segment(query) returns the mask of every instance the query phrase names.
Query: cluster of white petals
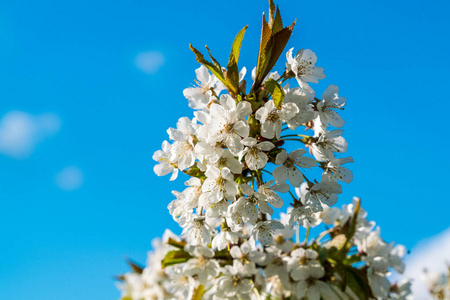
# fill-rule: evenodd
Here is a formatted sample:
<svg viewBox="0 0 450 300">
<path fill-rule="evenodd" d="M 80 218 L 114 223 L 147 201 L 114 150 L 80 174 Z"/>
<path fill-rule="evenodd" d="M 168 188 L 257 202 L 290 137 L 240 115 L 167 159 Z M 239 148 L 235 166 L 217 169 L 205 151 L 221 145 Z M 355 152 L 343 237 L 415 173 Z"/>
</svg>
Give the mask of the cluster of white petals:
<svg viewBox="0 0 450 300">
<path fill-rule="evenodd" d="M 265 102 L 259 106 L 246 99 L 235 99 L 224 90 L 204 65 L 196 70 L 198 87 L 185 89 L 184 93 L 190 102 L 190 107 L 196 109 L 193 119 L 183 117 L 177 123 L 177 127 L 168 129 L 170 143 L 164 140 L 163 149 L 155 152 L 154 159 L 159 163 L 155 167 L 155 173 L 160 176 L 172 173 L 171 180 L 176 178 L 180 171 L 192 177 L 186 183 L 187 188 L 181 192 L 173 191 L 176 199 L 169 204 L 170 213 L 183 229 L 183 235 L 191 245 L 207 246 L 221 230 L 213 227 L 214 219 L 224 229 L 230 230 L 235 236 L 243 236 L 247 224 L 252 226 L 249 234 L 265 245 L 271 240 L 274 231 L 285 226 L 274 221 L 268 222 L 275 209 L 283 205 L 281 193 L 286 193 L 296 187 L 299 198 L 294 198 L 293 208 L 289 213 L 292 221 L 286 224 L 292 229 L 296 226 L 305 225 L 304 220 L 336 203 L 338 194 L 342 192 L 341 182 L 349 183 L 352 179 L 352 172 L 341 165 L 353 161 L 351 157 L 340 158 L 335 155 L 346 152 L 347 146 L 342 129 L 330 129 L 328 125 L 343 126 L 343 121 L 336 111 L 345 105 L 345 98 L 337 96 L 337 86 L 331 86 L 324 92 L 323 100 L 318 100 L 309 86 L 291 87 L 288 83 L 284 88 L 285 100 L 279 109 L 268 95 Z M 288 78 L 291 71 L 295 73 L 300 83 L 307 79 L 314 82 L 323 77 L 323 69 L 311 66 L 317 58 L 311 50 L 301 50 L 294 61 L 289 60 L 284 78 Z M 300 127 L 313 131 L 309 135 L 288 133 Z M 306 172 L 315 168 L 321 170 L 323 174 L 316 179 Z M 303 148 L 290 150 L 299 143 L 304 144 Z M 307 76 L 300 73 L 300 69 L 312 73 Z M 310 55 L 314 60 L 306 61 L 304 55 Z M 266 184 L 276 181 L 272 188 Z"/>
<path fill-rule="evenodd" d="M 226 227 L 220 233 L 216 234 L 212 243 L 208 246 L 194 245 L 168 231 L 164 234 L 163 241 L 154 243 L 154 251 L 150 252 L 146 268 L 124 275 L 119 286 L 122 292 L 122 299 L 142 300 L 159 299 L 190 299 L 201 290 L 202 299 L 268 299 L 319 300 L 360 299 L 364 297 L 371 299 L 412 299 L 410 288 L 412 281 L 403 279 L 392 284 L 388 279 L 393 271 L 402 273 L 404 269 L 402 258 L 405 254 L 404 246 L 386 243 L 380 236 L 380 229 L 375 227 L 375 222 L 366 220 L 367 213 L 359 206 L 359 199 L 355 198 L 352 204 L 344 205 L 340 208 L 326 208 L 321 212 L 314 215 L 314 225 L 327 224 L 329 228 L 318 235 L 316 239 L 299 243 L 292 240 L 294 232 L 287 230 L 289 221 L 288 214 L 280 214 L 280 220 L 263 221 L 254 226 L 270 231 L 270 239 L 262 238 L 262 243 L 255 243 L 255 237 L 244 234 L 237 234 Z M 447 277 L 441 274 L 427 272 L 427 280 L 431 293 L 447 297 L 438 299 L 448 299 L 448 285 Z M 366 296 L 361 295 L 361 282 L 367 285 Z M 246 226 L 246 230 L 250 231 L 252 226 Z"/>
<path fill-rule="evenodd" d="M 240 71 L 238 92 L 226 87 L 221 79 L 213 75 L 220 71 L 227 74 L 224 69 L 210 73 L 211 67 L 202 66 L 196 70 L 196 86 L 185 89 L 183 93 L 194 112 L 191 118 L 183 117 L 168 132 L 169 137 L 153 157 L 158 164 L 153 169 L 158 176 L 171 175 L 171 181 L 179 177 L 187 178 L 184 191 L 172 191 L 175 198 L 168 206 L 170 214 L 183 230 L 179 237 L 169 233 L 149 256 L 148 264 L 143 268 L 123 276 L 120 286 L 123 300 L 178 299 L 289 299 L 293 300 L 348 299 L 410 299 L 409 281 L 390 283 L 388 276 L 394 271 L 402 273 L 404 269 L 402 258 L 406 252 L 404 247 L 386 243 L 380 236 L 380 230 L 368 219 L 358 200 L 339 209 L 334 207 L 342 190 L 342 184 L 352 182 L 352 171 L 343 165 L 354 162 L 352 157 L 346 156 L 347 143 L 343 136 L 344 120 L 340 114 L 346 104 L 346 98 L 339 96 L 338 86 L 330 85 L 319 100 L 309 83 L 316 83 L 325 77 L 323 68 L 316 66 L 317 57 L 313 51 L 301 48 L 294 57 L 291 48 L 287 53 L 286 68 L 280 77 L 277 72 L 268 73 L 258 88 L 246 94 L 245 67 Z M 314 227 L 323 229 L 315 238 L 308 236 Z M 257 85 L 257 73 L 254 69 L 251 76 Z M 275 84 L 281 90 L 276 94 L 272 89 Z M 304 233 L 305 241 L 300 240 L 300 232 Z M 285 213 L 279 210 L 287 206 Z"/>
<path fill-rule="evenodd" d="M 441 300 L 450 300 L 450 266 L 447 261 L 447 268 L 449 270 L 445 273 L 425 269 L 422 275 L 422 279 L 426 285 L 428 289 L 429 294 L 431 295 L 432 299 Z"/>
</svg>

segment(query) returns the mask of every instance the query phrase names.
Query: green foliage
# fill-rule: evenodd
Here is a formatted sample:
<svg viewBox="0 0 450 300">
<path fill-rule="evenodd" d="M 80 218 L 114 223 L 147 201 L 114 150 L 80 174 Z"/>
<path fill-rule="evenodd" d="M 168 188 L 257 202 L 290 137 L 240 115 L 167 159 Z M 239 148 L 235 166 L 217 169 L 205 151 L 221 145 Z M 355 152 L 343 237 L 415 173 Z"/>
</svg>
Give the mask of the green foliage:
<svg viewBox="0 0 450 300">
<path fill-rule="evenodd" d="M 272 100 L 273 100 L 276 107 L 281 110 L 284 97 L 285 96 L 284 91 L 280 84 L 275 80 L 274 79 L 270 79 L 265 82 L 265 89 L 267 89 L 272 95 Z"/>
<path fill-rule="evenodd" d="M 336 233 L 332 234 L 332 239 L 328 245 L 329 251 L 330 256 L 334 259 L 341 262 L 345 260 L 346 256 L 350 249 L 352 245 L 351 240 L 356 232 L 356 228 L 358 216 L 360 208 L 361 200 L 359 199 L 356 205 L 353 216 L 348 220 L 346 224 L 343 224 L 342 228 Z"/>
<path fill-rule="evenodd" d="M 239 89 L 239 74 L 238 63 L 240 51 L 241 46 L 244 35 L 248 25 L 246 25 L 237 35 L 232 45 L 231 54 L 230 52 L 229 61 L 227 67 L 227 74 L 226 79 L 229 84 L 230 85 L 236 88 L 237 92 Z"/>
<path fill-rule="evenodd" d="M 199 51 L 190 44 L 189 45 L 190 49 L 193 51 L 196 56 L 197 63 L 198 62 L 202 64 L 213 74 L 228 88 L 230 92 L 236 94 L 237 90 L 236 88 L 230 85 L 226 79 L 224 74 L 217 61 L 211 55 L 212 59 L 214 62 L 214 64 L 206 60 L 201 52 Z M 209 49 L 207 48 L 209 52 L 210 53 Z"/>
<path fill-rule="evenodd" d="M 346 265 L 352 265 L 356 263 L 361 261 L 361 255 L 359 254 L 353 254 L 355 255 L 348 256 L 344 259 L 343 263 Z"/>
<path fill-rule="evenodd" d="M 128 264 L 131 268 L 134 273 L 142 274 L 144 267 L 141 266 L 137 263 L 129 259 L 127 261 Z"/>
<path fill-rule="evenodd" d="M 248 119 L 248 123 L 249 125 L 250 131 L 249 135 L 253 137 L 256 137 L 260 135 L 260 127 L 259 122 L 255 117 L 254 115 L 249 115 Z"/>
<path fill-rule="evenodd" d="M 264 13 L 263 16 L 263 20 L 260 44 L 256 72 L 256 76 L 252 91 L 257 91 L 260 87 L 264 79 L 274 66 L 285 47 L 292 33 L 296 20 L 290 26 L 283 28 L 283 24 L 278 6 L 275 14 L 275 6 L 272 0 L 269 0 L 269 23 L 267 23 Z"/>
<path fill-rule="evenodd" d="M 161 262 L 162 268 L 173 265 L 186 262 L 192 257 L 189 253 L 183 250 L 174 250 L 168 252 L 165 257 Z"/>
<path fill-rule="evenodd" d="M 347 238 L 345 234 L 338 234 L 329 242 L 327 246 L 329 248 L 329 252 L 332 256 L 332 254 L 336 254 L 345 249 L 346 244 L 347 242 Z"/>
<path fill-rule="evenodd" d="M 367 277 L 364 271 L 355 268 L 347 265 L 346 270 L 346 287 L 350 289 L 357 295 L 359 299 L 373 299 L 375 298 L 372 293 Z"/>
<path fill-rule="evenodd" d="M 209 48 L 207 47 L 209 46 L 205 46 L 205 47 L 207 50 L 210 56 L 210 57 L 217 69 L 222 70 L 222 68 L 219 62 L 213 57 Z"/>
<path fill-rule="evenodd" d="M 193 293 L 192 300 L 201 300 L 203 295 L 205 291 L 205 289 L 204 285 L 200 284 L 197 288 L 196 287 Z"/>
<path fill-rule="evenodd" d="M 224 73 L 220 64 L 212 55 L 210 49 L 206 46 L 205 46 L 207 50 L 212 61 L 212 63 L 206 60 L 201 52 L 199 51 L 190 44 L 190 48 L 196 56 L 196 60 L 207 68 L 212 73 L 225 85 L 232 96 L 237 97 L 239 93 L 239 73 L 238 62 L 239 58 L 240 50 L 245 32 L 248 26 L 247 24 L 236 36 L 232 46 L 226 73 Z"/>
<path fill-rule="evenodd" d="M 192 177 L 196 177 L 200 179 L 202 179 L 206 178 L 205 174 L 206 173 L 202 171 L 195 165 L 185 170 L 183 170 L 183 174 L 184 173 Z"/>
<path fill-rule="evenodd" d="M 169 238 L 167 242 L 167 244 L 168 244 L 179 249 L 184 249 L 184 246 L 188 243 L 185 241 L 177 241 L 171 238 Z"/>
<path fill-rule="evenodd" d="M 277 33 L 283 29 L 283 25 L 281 16 L 280 11 L 277 5 L 277 8 L 275 18 L 273 22 L 270 22 L 269 20 L 269 26 L 273 27 L 272 28 L 272 32 L 274 33 Z M 273 2 L 272 3 L 273 5 Z"/>
</svg>

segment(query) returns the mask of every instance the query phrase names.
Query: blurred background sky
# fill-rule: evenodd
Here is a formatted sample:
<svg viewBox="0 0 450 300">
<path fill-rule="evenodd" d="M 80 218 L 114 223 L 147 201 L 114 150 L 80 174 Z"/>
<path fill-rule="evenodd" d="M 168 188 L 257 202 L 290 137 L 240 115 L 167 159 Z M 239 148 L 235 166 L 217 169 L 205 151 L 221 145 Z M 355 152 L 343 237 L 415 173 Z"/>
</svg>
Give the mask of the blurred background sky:
<svg viewBox="0 0 450 300">
<path fill-rule="evenodd" d="M 152 155 L 167 137 L 166 129 L 175 125 L 178 118 L 193 115 L 182 94 L 183 89 L 194 83 L 197 62 L 188 47 L 189 42 L 203 51 L 206 43 L 219 61 L 226 62 L 233 37 L 244 25 L 249 24 L 239 62 L 250 71 L 256 64 L 262 13 L 268 9 L 267 1 L 164 1 L 136 0 L 22 1 L 2 0 L 0 7 L 0 298 L 38 300 L 118 299 L 113 277 L 128 270 L 124 260 L 128 257 L 143 263 L 153 238 L 161 235 L 166 227 L 181 232 L 165 208 L 173 198 L 170 191 L 183 189 L 183 178 L 171 183 L 168 178 L 154 176 Z M 325 68 L 327 78 L 313 87 L 320 96 L 329 84 L 337 84 L 348 103 L 343 116 L 346 121 L 344 134 L 355 162 L 350 167 L 354 173 L 354 182 L 345 186 L 339 204 L 349 203 L 354 195 L 360 196 L 371 220 L 376 221 L 385 240 L 403 244 L 412 251 L 407 260 L 410 275 L 416 276 L 423 263 L 443 270 L 445 257 L 450 260 L 449 201 L 449 139 L 445 124 L 448 119 L 449 45 L 449 1 L 426 1 L 295 1 L 279 0 L 279 5 L 286 25 L 297 19 L 297 24 L 287 48 L 310 48 L 318 55 L 317 65 Z M 285 60 L 283 54 L 277 69 L 282 72 Z"/>
</svg>

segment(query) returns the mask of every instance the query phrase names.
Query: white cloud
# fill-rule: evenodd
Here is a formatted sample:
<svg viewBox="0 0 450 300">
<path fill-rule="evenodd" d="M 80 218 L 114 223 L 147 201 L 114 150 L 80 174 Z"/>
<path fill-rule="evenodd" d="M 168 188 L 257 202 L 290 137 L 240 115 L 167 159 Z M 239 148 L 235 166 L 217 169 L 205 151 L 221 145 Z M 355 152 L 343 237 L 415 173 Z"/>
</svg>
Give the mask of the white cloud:
<svg viewBox="0 0 450 300">
<path fill-rule="evenodd" d="M 427 299 L 427 295 L 428 295 L 426 286 L 422 279 L 423 270 L 426 268 L 432 271 L 447 272 L 446 262 L 450 262 L 450 228 L 449 228 L 438 235 L 429 238 L 422 241 L 412 250 L 410 255 L 406 258 L 406 268 L 404 276 L 405 277 L 414 279 L 412 286 L 414 295 L 414 299 Z"/>
<path fill-rule="evenodd" d="M 135 59 L 135 64 L 137 68 L 146 73 L 151 74 L 155 74 L 165 62 L 165 59 L 164 54 L 158 51 L 149 51 L 147 52 L 142 52 L 137 55 Z"/>
<path fill-rule="evenodd" d="M 12 111 L 5 114 L 0 121 L 0 153 L 14 158 L 21 159 L 27 158 L 31 154 L 38 143 L 59 131 L 61 124 L 61 122 L 58 116 L 50 113 L 43 114 L 35 116 L 21 111 Z"/>
<path fill-rule="evenodd" d="M 55 178 L 56 184 L 60 189 L 68 191 L 76 190 L 76 189 L 80 188 L 84 181 L 84 177 L 83 174 L 79 168 L 72 166 L 65 168 L 58 173 Z"/>
</svg>

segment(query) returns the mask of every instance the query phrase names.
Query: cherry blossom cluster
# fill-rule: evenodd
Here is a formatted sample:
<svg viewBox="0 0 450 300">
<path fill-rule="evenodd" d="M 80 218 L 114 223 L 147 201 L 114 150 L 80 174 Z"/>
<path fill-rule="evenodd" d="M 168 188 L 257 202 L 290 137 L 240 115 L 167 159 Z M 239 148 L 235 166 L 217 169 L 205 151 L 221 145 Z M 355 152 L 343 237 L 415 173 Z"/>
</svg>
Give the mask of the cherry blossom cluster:
<svg viewBox="0 0 450 300">
<path fill-rule="evenodd" d="M 168 206 L 170 214 L 182 229 L 180 237 L 167 232 L 162 242 L 156 243 L 145 268 L 132 264 L 134 272 L 125 274 L 120 285 L 123 300 L 177 299 L 294 299 L 410 299 L 410 282 L 405 280 L 392 285 L 388 278 L 392 271 L 403 272 L 405 247 L 386 243 L 380 236 L 380 231 L 373 222 L 368 221 L 358 199 L 340 209 L 333 206 L 342 192 L 342 183 L 351 183 L 353 174 L 345 165 L 354 161 L 344 154 L 347 150 L 347 143 L 343 136 L 344 121 L 341 114 L 347 99 L 340 96 L 338 86 L 330 85 L 319 97 L 310 85 L 325 77 L 323 68 L 316 66 L 317 57 L 313 51 L 304 48 L 294 53 L 292 48 L 286 52 L 286 69 L 280 73 L 272 70 L 286 44 L 294 25 L 284 28 L 278 11 L 270 0 L 269 23 L 264 19 L 258 63 L 251 73 L 252 87 L 247 89 L 246 68 L 237 69 L 240 46 L 246 27 L 236 36 L 227 68 L 222 67 L 211 55 L 212 63 L 206 61 L 199 51 L 191 47 L 201 65 L 196 71 L 196 84 L 182 91 L 193 111 L 193 117 L 180 117 L 175 127 L 167 130 L 169 141 L 162 142 L 162 149 L 155 152 L 153 159 L 159 163 L 153 169 L 158 176 L 171 175 L 170 180 L 187 176 L 184 191 L 172 191 L 175 198 Z M 322 229 L 316 238 L 309 238 L 312 231 Z M 300 232 L 304 232 L 305 241 L 300 241 Z"/>
<path fill-rule="evenodd" d="M 428 270 L 424 270 L 423 276 L 423 280 L 426 284 L 428 289 L 429 294 L 431 295 L 432 299 L 441 300 L 450 300 L 450 265 L 447 263 L 448 272 L 444 273 Z"/>
<path fill-rule="evenodd" d="M 276 71 L 267 77 L 281 82 L 295 76 L 300 87 L 283 86 L 284 100 L 280 108 L 276 107 L 272 99 L 267 98 L 260 102 L 243 99 L 239 101 L 226 92 L 223 85 L 203 66 L 196 70 L 198 86 L 185 89 L 184 94 L 189 101 L 189 106 L 195 109 L 193 118 L 182 117 L 177 123 L 177 127 L 167 129 L 171 143 L 164 141 L 162 149 L 156 152 L 153 157 L 159 164 L 155 166 L 155 173 L 160 176 L 172 173 L 171 180 L 176 179 L 180 170 L 192 177 L 184 183 L 188 187 L 182 192 L 172 192 L 176 198 L 169 206 L 170 213 L 183 229 L 183 233 L 189 244 L 206 246 L 212 242 L 222 248 L 229 242 L 241 236 L 245 224 L 252 224 L 252 235 L 264 245 L 271 243 L 273 230 L 284 227 L 280 222 L 267 219 L 273 214 L 274 208 L 281 208 L 285 202 L 279 194 L 290 192 L 294 188 L 301 188 L 302 200 L 293 197 L 293 208 L 290 212 L 290 227 L 307 222 L 311 215 L 335 204 L 342 189 L 340 182 L 350 183 L 353 173 L 342 165 L 353 161 L 351 157 L 336 158 L 336 154 L 347 152 L 347 143 L 342 136 L 343 129 L 330 129 L 330 125 L 341 128 L 345 123 L 337 111 L 343 109 L 347 99 L 338 95 L 338 87 L 333 85 L 327 88 L 321 99 L 315 98 L 315 93 L 307 83 L 324 78 L 323 69 L 315 66 L 316 56 L 311 50 L 301 50 L 292 58 L 292 48 L 287 54 L 286 70 L 281 78 Z M 306 175 L 306 170 L 316 168 L 321 170 L 318 180 Z M 311 130 L 311 135 L 288 133 L 299 128 Z M 300 144 L 304 146 L 291 151 L 288 142 Z M 226 238 L 223 232 L 214 234 L 216 228 L 222 224 L 222 231 L 230 231 Z M 242 82 L 246 72 L 244 67 L 239 74 Z"/>
<path fill-rule="evenodd" d="M 344 205 L 340 208 L 326 208 L 314 217 L 314 226 L 324 223 L 332 227 L 320 233 L 316 239 L 298 244 L 292 241 L 293 231 L 288 229 L 289 215 L 282 212 L 280 222 L 287 226 L 276 231 L 273 240 L 269 245 L 263 246 L 259 243 L 253 243 L 249 235 L 239 237 L 229 248 L 221 249 L 211 246 L 194 246 L 169 231 L 164 234 L 163 241 L 157 240 L 153 243 L 154 251 L 149 253 L 147 265 L 142 269 L 134 265 L 134 271 L 124 275 L 119 286 L 122 292 L 122 299 L 142 300 L 159 299 L 329 299 L 411 299 L 410 280 L 404 280 L 391 284 L 387 278 L 393 270 L 401 273 L 405 267 L 401 259 L 405 253 L 405 247 L 398 245 L 388 244 L 381 239 L 379 227 L 375 229 L 375 223 L 367 220 L 366 213 L 355 199 L 352 204 Z"/>
</svg>

